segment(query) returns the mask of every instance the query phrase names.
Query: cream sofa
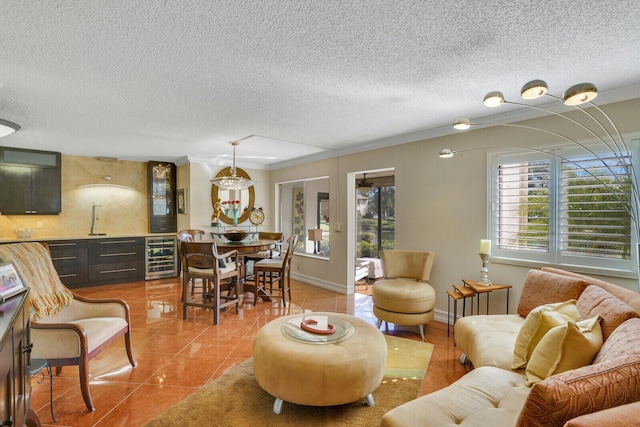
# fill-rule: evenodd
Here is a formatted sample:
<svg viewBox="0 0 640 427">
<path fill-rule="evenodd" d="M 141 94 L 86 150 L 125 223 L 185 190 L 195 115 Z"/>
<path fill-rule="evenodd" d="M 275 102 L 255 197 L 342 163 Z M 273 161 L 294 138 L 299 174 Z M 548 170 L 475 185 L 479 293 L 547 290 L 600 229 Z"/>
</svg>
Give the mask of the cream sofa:
<svg viewBox="0 0 640 427">
<path fill-rule="evenodd" d="M 599 411 L 640 401 L 640 302 L 640 295 L 615 285 L 589 277 L 551 268 L 530 271 L 526 278 L 516 314 L 467 316 L 457 321 L 455 327 L 455 342 L 475 368 L 448 387 L 406 403 L 386 413 L 380 424 L 385 427 L 410 426 L 565 426 L 601 425 L 606 413 L 595 415 Z M 590 364 L 550 375 L 532 385 L 527 384 L 531 378 L 528 364 L 526 369 L 512 369 L 518 334 L 529 314 L 537 307 L 572 300 L 580 319 L 600 318 L 596 322 L 601 346 Z M 584 347 L 570 351 L 563 350 L 567 357 L 592 357 Z M 567 423 L 576 418 L 574 425 Z M 595 418 L 592 425 L 589 417 Z M 616 412 L 611 410 L 613 419 Z"/>
</svg>

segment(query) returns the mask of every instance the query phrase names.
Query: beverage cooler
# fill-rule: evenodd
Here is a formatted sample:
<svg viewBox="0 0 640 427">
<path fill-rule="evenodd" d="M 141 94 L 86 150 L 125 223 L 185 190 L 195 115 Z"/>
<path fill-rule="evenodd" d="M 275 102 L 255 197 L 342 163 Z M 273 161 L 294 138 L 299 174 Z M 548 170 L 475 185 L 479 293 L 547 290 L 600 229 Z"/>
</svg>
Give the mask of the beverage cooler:
<svg viewBox="0 0 640 427">
<path fill-rule="evenodd" d="M 146 280 L 168 277 L 174 277 L 178 275 L 177 264 L 178 256 L 176 246 L 176 240 L 175 236 L 156 236 L 152 237 L 146 237 L 145 277 Z"/>
</svg>

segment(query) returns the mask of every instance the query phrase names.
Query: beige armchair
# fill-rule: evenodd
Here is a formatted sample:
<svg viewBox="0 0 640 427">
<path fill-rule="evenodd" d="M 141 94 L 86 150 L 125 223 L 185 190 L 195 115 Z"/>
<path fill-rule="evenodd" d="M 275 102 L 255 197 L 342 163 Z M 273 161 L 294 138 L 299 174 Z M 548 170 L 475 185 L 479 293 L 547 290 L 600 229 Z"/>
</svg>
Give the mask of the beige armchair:
<svg viewBox="0 0 640 427">
<path fill-rule="evenodd" d="M 132 366 L 136 366 L 131 344 L 130 315 L 127 303 L 119 299 L 89 299 L 75 294 L 61 283 L 54 267 L 47 247 L 39 243 L 31 242 L 0 245 L 0 261 L 12 263 L 30 290 L 31 307 L 30 311 L 31 325 L 32 358 L 47 359 L 58 375 L 63 366 L 78 366 L 80 385 L 85 405 L 91 411 L 95 410 L 89 388 L 88 362 L 109 345 L 124 335 L 127 355 Z"/>
<path fill-rule="evenodd" d="M 435 292 L 432 286 L 426 282 L 429 278 L 435 256 L 435 252 L 398 250 L 380 250 L 384 278 L 375 282 L 372 288 L 373 308 L 374 314 L 378 320 L 378 327 L 380 327 L 383 321 L 405 326 L 419 326 L 421 336 L 424 341 L 424 325 L 434 319 Z"/>
</svg>

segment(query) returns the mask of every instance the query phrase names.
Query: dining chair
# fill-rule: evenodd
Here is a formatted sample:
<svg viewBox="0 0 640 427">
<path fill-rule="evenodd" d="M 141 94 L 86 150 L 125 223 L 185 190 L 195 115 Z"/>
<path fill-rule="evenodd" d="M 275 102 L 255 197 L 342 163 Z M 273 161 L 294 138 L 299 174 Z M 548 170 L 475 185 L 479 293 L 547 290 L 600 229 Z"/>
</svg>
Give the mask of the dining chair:
<svg viewBox="0 0 640 427">
<path fill-rule="evenodd" d="M 187 320 L 189 307 L 199 307 L 213 310 L 213 324 L 219 324 L 220 310 L 235 304 L 237 314 L 240 300 L 240 295 L 238 287 L 241 269 L 237 249 L 219 255 L 214 242 L 181 242 L 181 249 L 184 259 L 183 282 L 183 319 Z M 203 285 L 200 293 L 188 293 L 188 281 L 201 278 Z"/>
<path fill-rule="evenodd" d="M 272 240 L 276 241 L 276 249 L 272 248 L 268 250 L 244 255 L 244 260 L 245 268 L 247 268 L 248 263 L 251 262 L 255 267 L 255 263 L 259 261 L 264 259 L 277 257 L 281 255 L 281 247 L 283 240 L 283 232 L 264 232 L 260 231 L 262 232 L 258 232 L 258 240 Z"/>
<path fill-rule="evenodd" d="M 195 241 L 197 236 L 200 236 L 200 240 L 202 235 L 204 235 L 204 231 L 195 229 L 185 229 L 177 232 L 176 237 L 176 242 L 178 249 L 178 253 L 180 257 L 180 261 L 178 264 L 178 277 L 184 269 L 184 256 L 183 258 L 181 243 L 184 242 L 191 242 Z M 196 284 L 195 280 L 190 280 L 191 287 L 191 291 L 192 295 L 195 292 Z"/>
<path fill-rule="evenodd" d="M 204 236 L 205 232 L 204 230 L 198 229 L 185 229 L 178 232 L 179 237 L 180 235 L 184 236 L 187 235 L 191 236 L 191 241 L 202 240 L 202 236 Z"/>
<path fill-rule="evenodd" d="M 298 235 L 293 235 L 287 239 L 288 245 L 285 255 L 281 258 L 266 258 L 255 263 L 254 269 L 256 288 L 255 292 L 254 305 L 255 306 L 260 292 L 266 292 L 265 288 L 268 283 L 270 292 L 274 290 L 274 285 L 277 283 L 283 299 L 283 306 L 286 307 L 286 294 L 291 301 L 290 282 L 290 270 L 293 254 L 298 242 Z"/>
</svg>

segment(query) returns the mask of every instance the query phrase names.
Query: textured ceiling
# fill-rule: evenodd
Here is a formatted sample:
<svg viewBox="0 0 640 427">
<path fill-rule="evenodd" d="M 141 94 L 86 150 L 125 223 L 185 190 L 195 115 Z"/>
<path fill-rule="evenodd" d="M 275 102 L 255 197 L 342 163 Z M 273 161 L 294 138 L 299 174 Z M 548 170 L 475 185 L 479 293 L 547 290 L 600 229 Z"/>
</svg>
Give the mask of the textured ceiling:
<svg viewBox="0 0 640 427">
<path fill-rule="evenodd" d="M 257 134 L 241 143 L 237 151 L 239 166 L 270 169 L 302 161 L 447 134 L 454 119 L 463 115 L 475 119 L 517 107 L 489 110 L 481 104 L 486 92 L 501 89 L 508 99 L 518 100 L 521 84 L 538 77 L 547 81 L 551 93 L 559 95 L 572 84 L 587 81 L 598 85 L 601 102 L 640 97 L 640 0 L 555 1 L 385 1 L 165 0 L 41 1 L 3 0 L 0 15 L 0 117 L 21 124 L 22 130 L 1 140 L 0 145 L 60 151 L 72 155 L 117 157 L 132 160 L 178 160 L 186 156 L 227 165 L 232 151 L 227 142 Z"/>
</svg>

